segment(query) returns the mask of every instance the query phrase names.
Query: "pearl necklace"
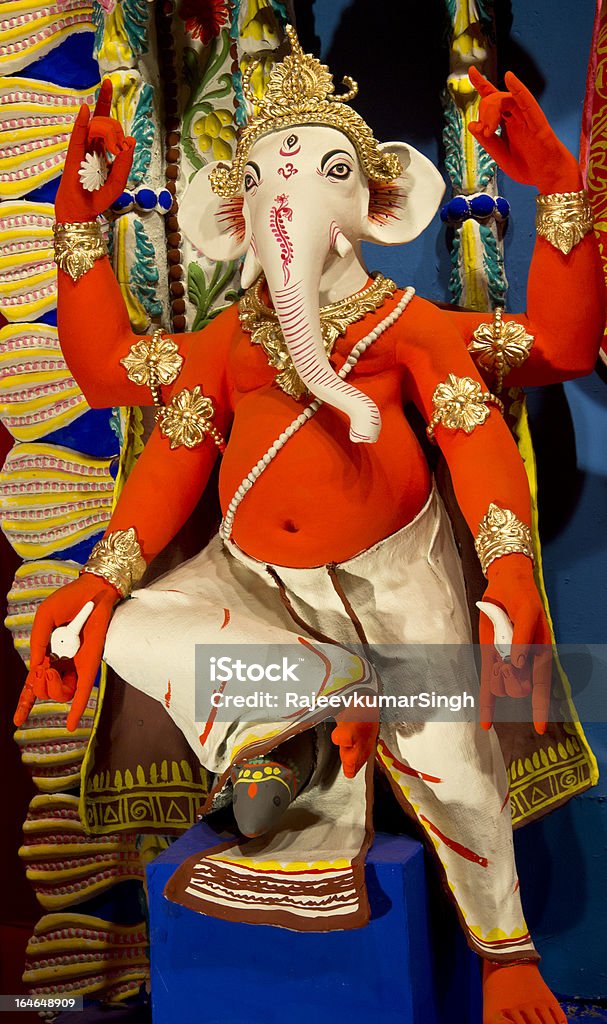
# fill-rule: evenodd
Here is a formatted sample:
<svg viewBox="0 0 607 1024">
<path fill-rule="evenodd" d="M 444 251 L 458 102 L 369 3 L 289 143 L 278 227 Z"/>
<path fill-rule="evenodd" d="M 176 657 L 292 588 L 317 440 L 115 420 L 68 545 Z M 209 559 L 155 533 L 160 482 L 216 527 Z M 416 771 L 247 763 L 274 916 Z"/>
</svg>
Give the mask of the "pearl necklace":
<svg viewBox="0 0 607 1024">
<path fill-rule="evenodd" d="M 242 481 L 231 500 L 220 528 L 220 532 L 225 542 L 229 539 L 232 532 L 236 510 L 247 493 L 261 474 L 273 460 L 284 445 L 317 411 L 323 403 L 321 399 L 314 399 L 302 412 L 279 436 Z M 404 312 L 415 293 L 414 287 L 408 287 L 397 305 L 376 327 L 354 345 L 344 364 L 336 376 L 345 379 L 368 348 L 388 329 L 393 326 Z"/>
</svg>

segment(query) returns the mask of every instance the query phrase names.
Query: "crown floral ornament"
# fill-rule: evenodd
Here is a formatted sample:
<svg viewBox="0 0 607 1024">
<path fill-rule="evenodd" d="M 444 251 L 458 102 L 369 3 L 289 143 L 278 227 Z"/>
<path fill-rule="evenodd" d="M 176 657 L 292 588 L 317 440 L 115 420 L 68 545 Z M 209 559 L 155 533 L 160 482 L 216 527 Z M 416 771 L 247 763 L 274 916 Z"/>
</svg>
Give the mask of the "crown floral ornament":
<svg viewBox="0 0 607 1024">
<path fill-rule="evenodd" d="M 221 197 L 234 197 L 241 191 L 245 166 L 250 148 L 260 137 L 271 132 L 304 124 L 317 124 L 337 129 L 346 135 L 356 148 L 363 170 L 370 180 L 383 184 L 391 182 L 401 174 L 402 167 L 397 155 L 383 152 L 369 127 L 363 119 L 348 103 L 358 93 L 358 85 L 349 77 L 344 77 L 343 83 L 347 90 L 343 95 L 336 95 L 332 76 L 328 68 L 312 55 L 303 53 L 294 28 L 289 25 L 286 29 L 292 51 L 273 67 L 262 100 L 256 97 L 251 87 L 251 78 L 260 62 L 252 62 L 243 73 L 243 92 L 254 111 L 247 125 L 241 132 L 232 164 L 216 167 L 210 174 L 211 189 Z"/>
</svg>

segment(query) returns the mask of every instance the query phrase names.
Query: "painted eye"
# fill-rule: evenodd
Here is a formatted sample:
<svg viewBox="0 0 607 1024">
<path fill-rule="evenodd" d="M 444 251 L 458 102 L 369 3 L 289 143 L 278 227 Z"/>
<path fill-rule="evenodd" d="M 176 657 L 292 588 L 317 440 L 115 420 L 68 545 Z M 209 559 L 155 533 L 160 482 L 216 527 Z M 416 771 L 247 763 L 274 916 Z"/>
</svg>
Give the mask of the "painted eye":
<svg viewBox="0 0 607 1024">
<path fill-rule="evenodd" d="M 293 134 L 286 139 L 286 145 L 290 150 L 297 144 L 298 140 L 297 135 Z"/>
<path fill-rule="evenodd" d="M 352 175 L 352 169 L 349 164 L 343 161 L 339 161 L 329 167 L 326 173 L 328 178 L 335 180 L 346 180 Z"/>
<path fill-rule="evenodd" d="M 258 186 L 258 181 L 254 174 L 247 172 L 244 177 L 244 188 L 246 192 L 249 192 Z"/>
</svg>

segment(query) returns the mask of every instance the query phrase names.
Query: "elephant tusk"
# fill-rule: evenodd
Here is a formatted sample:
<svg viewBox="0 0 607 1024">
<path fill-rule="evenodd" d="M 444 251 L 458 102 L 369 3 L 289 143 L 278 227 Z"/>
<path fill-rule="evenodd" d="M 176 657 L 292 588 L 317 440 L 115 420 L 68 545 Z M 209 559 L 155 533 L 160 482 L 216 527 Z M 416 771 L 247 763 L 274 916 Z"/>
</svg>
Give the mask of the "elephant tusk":
<svg viewBox="0 0 607 1024">
<path fill-rule="evenodd" d="M 333 222 L 331 229 L 331 246 L 341 258 L 344 258 L 353 252 L 353 247 L 347 238 L 339 228 Z"/>
</svg>

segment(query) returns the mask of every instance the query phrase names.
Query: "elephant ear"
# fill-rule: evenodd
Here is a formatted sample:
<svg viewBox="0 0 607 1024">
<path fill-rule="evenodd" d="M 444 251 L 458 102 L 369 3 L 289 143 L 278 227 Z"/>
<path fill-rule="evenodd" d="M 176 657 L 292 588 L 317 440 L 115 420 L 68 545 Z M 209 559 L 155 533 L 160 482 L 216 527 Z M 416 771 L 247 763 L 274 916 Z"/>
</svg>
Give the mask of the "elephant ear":
<svg viewBox="0 0 607 1024">
<path fill-rule="evenodd" d="M 436 213 L 445 190 L 445 184 L 441 175 L 429 159 L 411 146 L 396 142 L 380 145 L 382 151 L 397 154 L 403 169 L 399 178 L 385 185 L 369 180 L 369 209 L 362 236 L 364 240 L 386 245 L 401 244 L 414 239 L 427 227 Z"/>
<path fill-rule="evenodd" d="M 189 183 L 180 204 L 180 226 L 190 242 L 206 256 L 213 260 L 233 260 L 243 255 L 249 245 L 250 231 L 243 209 L 243 197 L 224 198 L 213 192 L 210 182 L 210 174 L 222 162 L 214 162 L 207 165 L 195 174 Z"/>
</svg>

